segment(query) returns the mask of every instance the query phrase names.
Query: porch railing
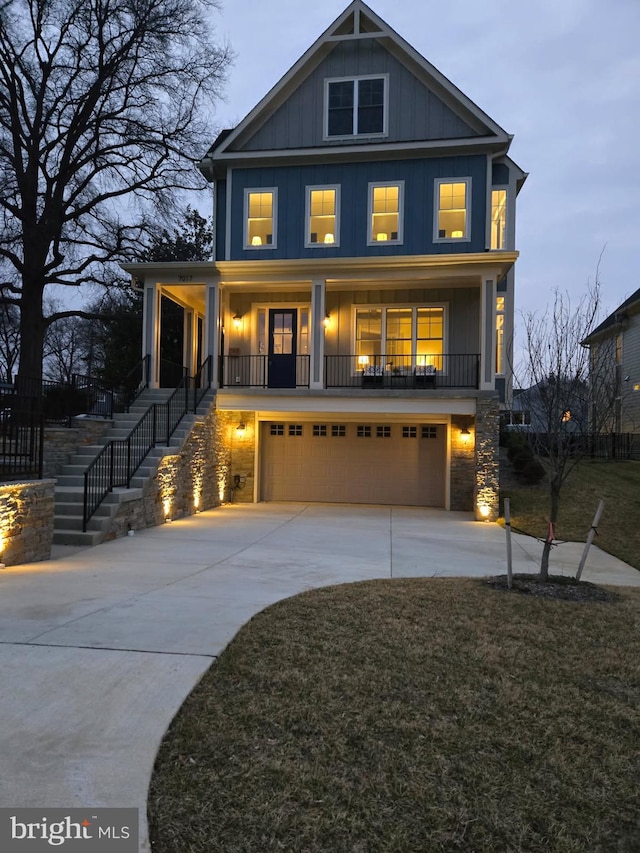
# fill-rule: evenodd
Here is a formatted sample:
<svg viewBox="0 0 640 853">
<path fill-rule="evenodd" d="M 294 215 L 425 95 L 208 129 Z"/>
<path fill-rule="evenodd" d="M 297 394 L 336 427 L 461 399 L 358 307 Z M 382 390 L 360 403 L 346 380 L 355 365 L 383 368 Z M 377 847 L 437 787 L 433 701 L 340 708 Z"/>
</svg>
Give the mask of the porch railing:
<svg viewBox="0 0 640 853">
<path fill-rule="evenodd" d="M 365 356 L 349 355 L 325 356 L 325 387 L 330 388 L 412 389 L 461 388 L 479 388 L 480 354 L 385 355 L 382 354 Z"/>
<path fill-rule="evenodd" d="M 221 386 L 226 387 L 256 387 L 265 388 L 270 387 L 270 355 L 223 355 L 221 359 Z M 295 375 L 291 377 L 291 387 L 309 387 L 309 378 L 310 374 L 309 363 L 310 355 L 295 355 Z"/>
</svg>

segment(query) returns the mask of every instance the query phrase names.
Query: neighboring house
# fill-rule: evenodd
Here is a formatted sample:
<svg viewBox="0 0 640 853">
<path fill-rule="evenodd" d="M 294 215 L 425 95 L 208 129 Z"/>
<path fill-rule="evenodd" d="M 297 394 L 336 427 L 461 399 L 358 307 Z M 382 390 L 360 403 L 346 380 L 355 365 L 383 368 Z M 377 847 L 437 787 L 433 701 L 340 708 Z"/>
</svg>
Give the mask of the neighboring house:
<svg viewBox="0 0 640 853">
<path fill-rule="evenodd" d="M 607 425 L 610 431 L 616 433 L 640 433 L 640 289 L 638 289 L 598 326 L 582 343 L 590 349 L 591 393 L 592 406 L 608 406 L 611 413 L 611 419 Z"/>
<path fill-rule="evenodd" d="M 510 345 L 513 329 L 516 197 L 527 175 L 508 157 L 511 137 L 360 0 L 354 0 L 237 127 L 222 132 L 199 164 L 214 192 L 215 258 L 210 264 L 139 264 L 126 267 L 145 290 L 144 354 L 150 356 L 152 384 L 160 384 L 161 301 L 168 298 L 185 309 L 184 363 L 192 373 L 210 356 L 218 415 L 229 468 L 219 494 L 250 501 L 278 500 L 419 505 L 476 511 L 478 517 L 497 516 L 499 406 L 509 406 L 511 392 Z"/>
<path fill-rule="evenodd" d="M 512 410 L 503 414 L 502 421 L 503 426 L 513 430 L 547 434 L 556 434 L 560 432 L 585 434 L 589 432 L 589 390 L 586 383 L 577 379 L 568 379 L 557 382 L 552 376 L 547 379 L 526 389 L 513 389 Z"/>
</svg>

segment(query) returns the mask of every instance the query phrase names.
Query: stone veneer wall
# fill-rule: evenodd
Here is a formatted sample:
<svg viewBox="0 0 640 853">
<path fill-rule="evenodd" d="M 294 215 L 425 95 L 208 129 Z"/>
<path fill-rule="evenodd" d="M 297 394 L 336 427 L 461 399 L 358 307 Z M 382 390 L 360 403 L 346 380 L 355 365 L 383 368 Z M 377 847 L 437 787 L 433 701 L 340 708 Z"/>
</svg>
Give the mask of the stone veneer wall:
<svg viewBox="0 0 640 853">
<path fill-rule="evenodd" d="M 477 508 L 484 505 L 489 508 L 488 521 L 496 521 L 499 515 L 499 400 L 497 394 L 479 396 L 476 402 L 476 439 L 475 496 L 476 518 L 486 518 L 480 515 Z"/>
<path fill-rule="evenodd" d="M 117 512 L 110 532 L 104 539 L 110 539 L 125 535 L 130 531 L 163 524 L 168 516 L 171 520 L 194 514 L 198 510 L 210 509 L 222 503 L 227 489 L 228 465 L 220 439 L 219 415 L 213 403 L 208 413 L 195 422 L 182 448 L 177 452 L 168 452 L 161 458 L 155 475 L 144 487 L 142 496 L 124 500 Z"/>
<path fill-rule="evenodd" d="M 473 416 L 454 415 L 451 419 L 450 440 L 450 510 L 455 511 L 474 511 L 475 453 L 473 429 L 474 421 Z M 461 434 L 462 429 L 469 429 L 470 435 L 465 439 Z"/>
<path fill-rule="evenodd" d="M 48 478 L 57 476 L 69 461 L 71 457 L 80 447 L 97 444 L 102 436 L 109 430 L 113 423 L 111 419 L 74 418 L 71 427 L 46 427 L 44 433 L 43 456 L 43 476 Z"/>
<path fill-rule="evenodd" d="M 227 465 L 228 476 L 225 500 L 235 503 L 252 503 L 254 499 L 255 475 L 256 425 L 254 412 L 234 411 L 219 412 L 220 433 L 219 437 L 221 449 Z M 238 435 L 237 428 L 240 423 L 244 423 L 245 431 L 242 437 Z M 237 483 L 235 477 L 239 478 Z"/>
<path fill-rule="evenodd" d="M 54 480 L 48 479 L 21 483 L 0 485 L 0 549 L 2 562 L 8 566 L 50 559 L 53 533 L 54 499 Z"/>
</svg>

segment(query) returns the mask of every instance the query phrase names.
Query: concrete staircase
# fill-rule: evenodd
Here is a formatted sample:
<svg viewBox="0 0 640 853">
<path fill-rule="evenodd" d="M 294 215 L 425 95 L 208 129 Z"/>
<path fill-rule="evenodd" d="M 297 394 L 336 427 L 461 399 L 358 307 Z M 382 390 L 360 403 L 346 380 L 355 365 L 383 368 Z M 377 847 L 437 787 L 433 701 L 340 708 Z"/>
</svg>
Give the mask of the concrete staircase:
<svg viewBox="0 0 640 853">
<path fill-rule="evenodd" d="M 121 503 L 141 497 L 145 483 L 154 476 L 159 462 L 170 446 L 174 451 L 181 447 L 188 435 L 198 415 L 189 413 L 183 417 L 168 443 L 151 449 L 132 479 L 130 488 L 116 488 L 107 495 L 88 523 L 87 531 L 83 533 L 84 474 L 87 468 L 106 444 L 113 440 L 126 438 L 152 404 L 166 402 L 174 389 L 146 389 L 131 406 L 129 412 L 114 414 L 112 427 L 97 445 L 80 447 L 60 473 L 55 488 L 55 505 L 53 543 L 61 545 L 92 546 L 99 544 L 110 530 L 112 521 Z M 198 409 L 199 414 L 206 412 L 215 398 L 215 392 L 208 390 Z"/>
</svg>

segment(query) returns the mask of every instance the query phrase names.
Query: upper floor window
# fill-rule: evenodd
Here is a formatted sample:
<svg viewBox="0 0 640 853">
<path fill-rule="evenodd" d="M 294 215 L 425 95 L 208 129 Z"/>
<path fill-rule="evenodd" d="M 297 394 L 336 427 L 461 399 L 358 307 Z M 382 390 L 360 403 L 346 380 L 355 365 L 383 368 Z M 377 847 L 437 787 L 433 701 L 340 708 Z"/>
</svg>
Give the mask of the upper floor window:
<svg viewBox="0 0 640 853">
<path fill-rule="evenodd" d="M 437 179 L 435 186 L 435 242 L 462 240 L 469 240 L 469 203 L 471 183 L 470 178 L 456 180 L 446 179 Z"/>
<path fill-rule="evenodd" d="M 492 189 L 491 200 L 491 241 L 490 245 L 492 250 L 497 250 L 504 249 L 506 245 L 506 216 L 507 194 L 506 189 Z"/>
<path fill-rule="evenodd" d="M 395 182 L 397 183 L 369 184 L 369 218 L 368 245 L 375 245 L 379 243 L 403 243 L 403 204 L 404 182 Z"/>
<path fill-rule="evenodd" d="M 275 248 L 276 244 L 277 212 L 277 188 L 245 190 L 245 234 L 244 244 L 245 248 Z"/>
<path fill-rule="evenodd" d="M 327 80 L 325 86 L 326 113 L 325 118 L 325 138 L 352 136 L 379 135 L 387 133 L 387 101 L 388 75 L 376 77 L 361 77 L 345 79 Z"/>
<path fill-rule="evenodd" d="M 310 247 L 339 245 L 339 187 L 307 187 L 307 226 L 305 246 Z"/>
</svg>

